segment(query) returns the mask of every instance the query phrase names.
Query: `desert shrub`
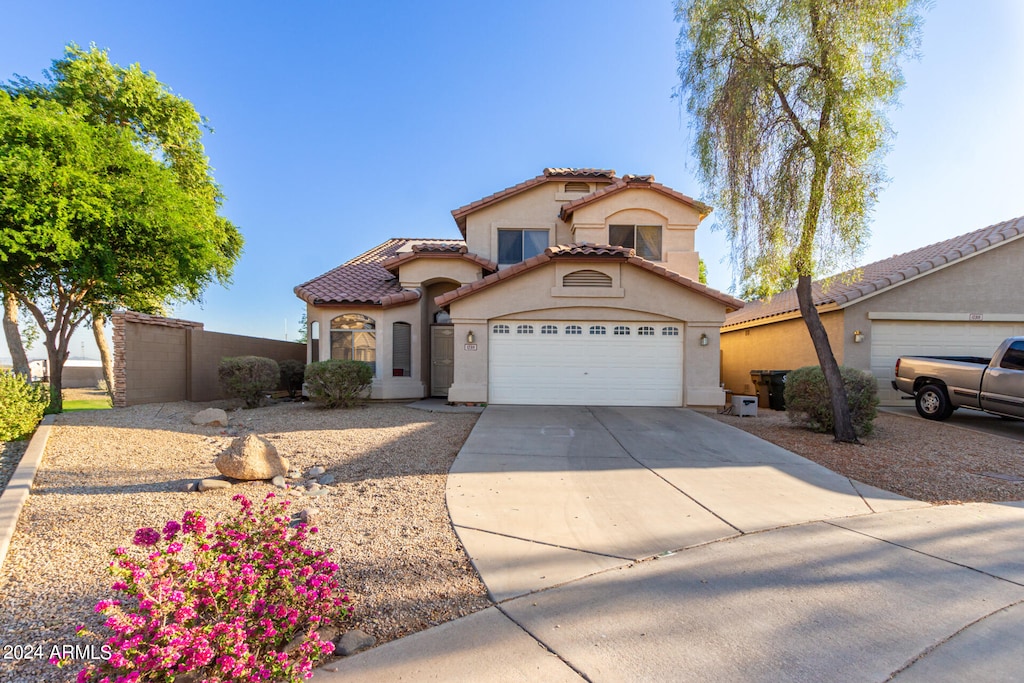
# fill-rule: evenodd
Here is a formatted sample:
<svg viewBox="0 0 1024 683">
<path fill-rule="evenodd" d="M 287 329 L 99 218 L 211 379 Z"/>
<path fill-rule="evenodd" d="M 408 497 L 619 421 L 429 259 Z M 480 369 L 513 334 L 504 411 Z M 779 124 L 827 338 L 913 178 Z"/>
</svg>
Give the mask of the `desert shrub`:
<svg viewBox="0 0 1024 683">
<path fill-rule="evenodd" d="M 254 408 L 260 405 L 266 393 L 276 390 L 280 381 L 280 370 L 277 362 L 269 358 L 254 356 L 241 356 L 237 357 L 223 358 L 219 364 L 218 375 L 221 387 L 229 396 L 243 400 L 246 408 Z"/>
<path fill-rule="evenodd" d="M 790 372 L 787 376 L 784 396 L 787 414 L 792 421 L 819 432 L 828 433 L 834 431 L 834 420 L 830 395 L 822 369 L 817 366 L 808 366 Z M 859 436 L 871 434 L 879 402 L 875 377 L 869 373 L 851 367 L 839 367 L 846 391 L 854 429 Z"/>
<path fill-rule="evenodd" d="M 0 441 L 9 441 L 23 438 L 31 434 L 41 419 L 50 401 L 49 391 L 45 385 L 31 383 L 22 376 L 6 370 L 0 372 Z"/>
<path fill-rule="evenodd" d="M 114 549 L 109 571 L 118 579 L 112 586 L 123 598 L 101 600 L 94 610 L 106 616 L 105 627 L 113 632 L 100 648 L 107 658 L 89 662 L 79 673 L 77 681 L 142 681 L 202 680 L 211 682 L 298 681 L 305 677 L 319 657 L 333 653 L 334 644 L 320 639 L 317 628 L 334 626 L 352 614 L 347 594 L 338 582 L 338 565 L 326 559 L 327 551 L 314 551 L 303 544 L 317 529 L 302 523 L 291 529 L 286 501 L 278 503 L 271 492 L 257 511 L 243 495 L 235 496 L 242 509 L 231 518 L 208 531 L 205 517 L 188 510 L 181 520 L 168 521 L 161 532 L 149 527 L 136 530 L 133 542 L 139 550 Z M 91 639 L 104 638 L 81 627 L 78 635 Z"/>
<path fill-rule="evenodd" d="M 302 387 L 304 381 L 306 365 L 299 361 L 291 359 L 287 359 L 279 362 L 280 372 L 280 382 L 282 387 L 288 391 L 289 397 L 294 399 Z"/>
<path fill-rule="evenodd" d="M 373 379 L 373 367 L 361 361 L 345 360 L 328 360 L 309 364 L 306 369 L 305 378 L 310 399 L 327 407 L 350 407 L 359 403 Z"/>
</svg>

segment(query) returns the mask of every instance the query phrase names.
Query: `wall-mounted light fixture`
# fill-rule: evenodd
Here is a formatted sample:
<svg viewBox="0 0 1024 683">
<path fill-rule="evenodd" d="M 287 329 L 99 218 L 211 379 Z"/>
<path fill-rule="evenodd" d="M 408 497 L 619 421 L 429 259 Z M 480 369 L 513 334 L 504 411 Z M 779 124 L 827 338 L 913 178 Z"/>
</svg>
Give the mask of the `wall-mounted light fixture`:
<svg viewBox="0 0 1024 683">
<path fill-rule="evenodd" d="M 467 334 L 466 341 L 467 343 L 471 344 L 475 343 L 475 337 L 474 333 L 471 329 Z"/>
<path fill-rule="evenodd" d="M 709 344 L 709 339 L 706 333 L 702 333 L 699 342 L 701 346 L 708 346 Z"/>
<path fill-rule="evenodd" d="M 853 339 L 855 343 L 861 343 L 864 339 L 864 335 L 861 330 L 855 330 L 853 334 Z"/>
</svg>

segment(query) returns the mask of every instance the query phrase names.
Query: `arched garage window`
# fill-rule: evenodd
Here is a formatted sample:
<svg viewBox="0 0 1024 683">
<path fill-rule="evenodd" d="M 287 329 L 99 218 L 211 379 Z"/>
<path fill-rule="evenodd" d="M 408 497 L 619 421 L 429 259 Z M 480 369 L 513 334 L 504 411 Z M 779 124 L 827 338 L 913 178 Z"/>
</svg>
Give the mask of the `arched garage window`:
<svg viewBox="0 0 1024 683">
<path fill-rule="evenodd" d="M 361 361 L 370 364 L 376 376 L 375 360 L 375 323 L 373 319 L 359 314 L 347 314 L 335 317 L 331 321 L 331 358 L 336 359 Z"/>
</svg>

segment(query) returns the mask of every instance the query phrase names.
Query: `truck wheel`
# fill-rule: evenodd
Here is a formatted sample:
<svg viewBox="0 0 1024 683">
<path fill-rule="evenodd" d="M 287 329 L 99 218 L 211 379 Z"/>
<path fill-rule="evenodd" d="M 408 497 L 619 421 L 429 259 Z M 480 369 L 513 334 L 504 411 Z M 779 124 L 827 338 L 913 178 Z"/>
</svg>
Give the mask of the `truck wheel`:
<svg viewBox="0 0 1024 683">
<path fill-rule="evenodd" d="M 940 421 L 947 419 L 954 412 L 944 388 L 937 385 L 926 385 L 917 392 L 915 403 L 918 414 L 926 419 Z"/>
</svg>

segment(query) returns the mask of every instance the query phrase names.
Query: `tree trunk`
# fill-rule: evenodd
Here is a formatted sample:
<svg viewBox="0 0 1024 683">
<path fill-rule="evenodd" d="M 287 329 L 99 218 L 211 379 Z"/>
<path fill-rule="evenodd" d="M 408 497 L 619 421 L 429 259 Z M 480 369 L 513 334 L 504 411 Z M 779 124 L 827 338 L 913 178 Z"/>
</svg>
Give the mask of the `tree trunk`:
<svg viewBox="0 0 1024 683">
<path fill-rule="evenodd" d="M 834 434 L 836 442 L 859 443 L 853 425 L 847 395 L 837 362 L 831 348 L 826 331 L 814 305 L 810 277 L 803 275 L 798 278 L 797 293 L 800 311 L 811 338 L 830 393 L 834 422 Z"/>
<path fill-rule="evenodd" d="M 109 346 L 104 331 L 106 320 L 105 314 L 97 311 L 92 312 L 92 328 L 95 340 L 99 350 L 103 371 L 104 380 L 106 384 L 107 391 L 113 403 L 114 396 L 113 362 Z"/>
<path fill-rule="evenodd" d="M 62 389 L 62 374 L 66 353 L 62 359 L 60 352 L 54 349 L 52 344 L 47 344 L 49 375 L 50 404 L 46 412 L 59 413 L 63 412 Z"/>
<path fill-rule="evenodd" d="M 27 378 L 30 372 L 27 358 L 23 343 L 18 325 L 18 302 L 13 293 L 3 288 L 3 302 L 4 310 L 3 327 L 12 362 L 13 370 L 15 374 L 21 375 Z"/>
</svg>

